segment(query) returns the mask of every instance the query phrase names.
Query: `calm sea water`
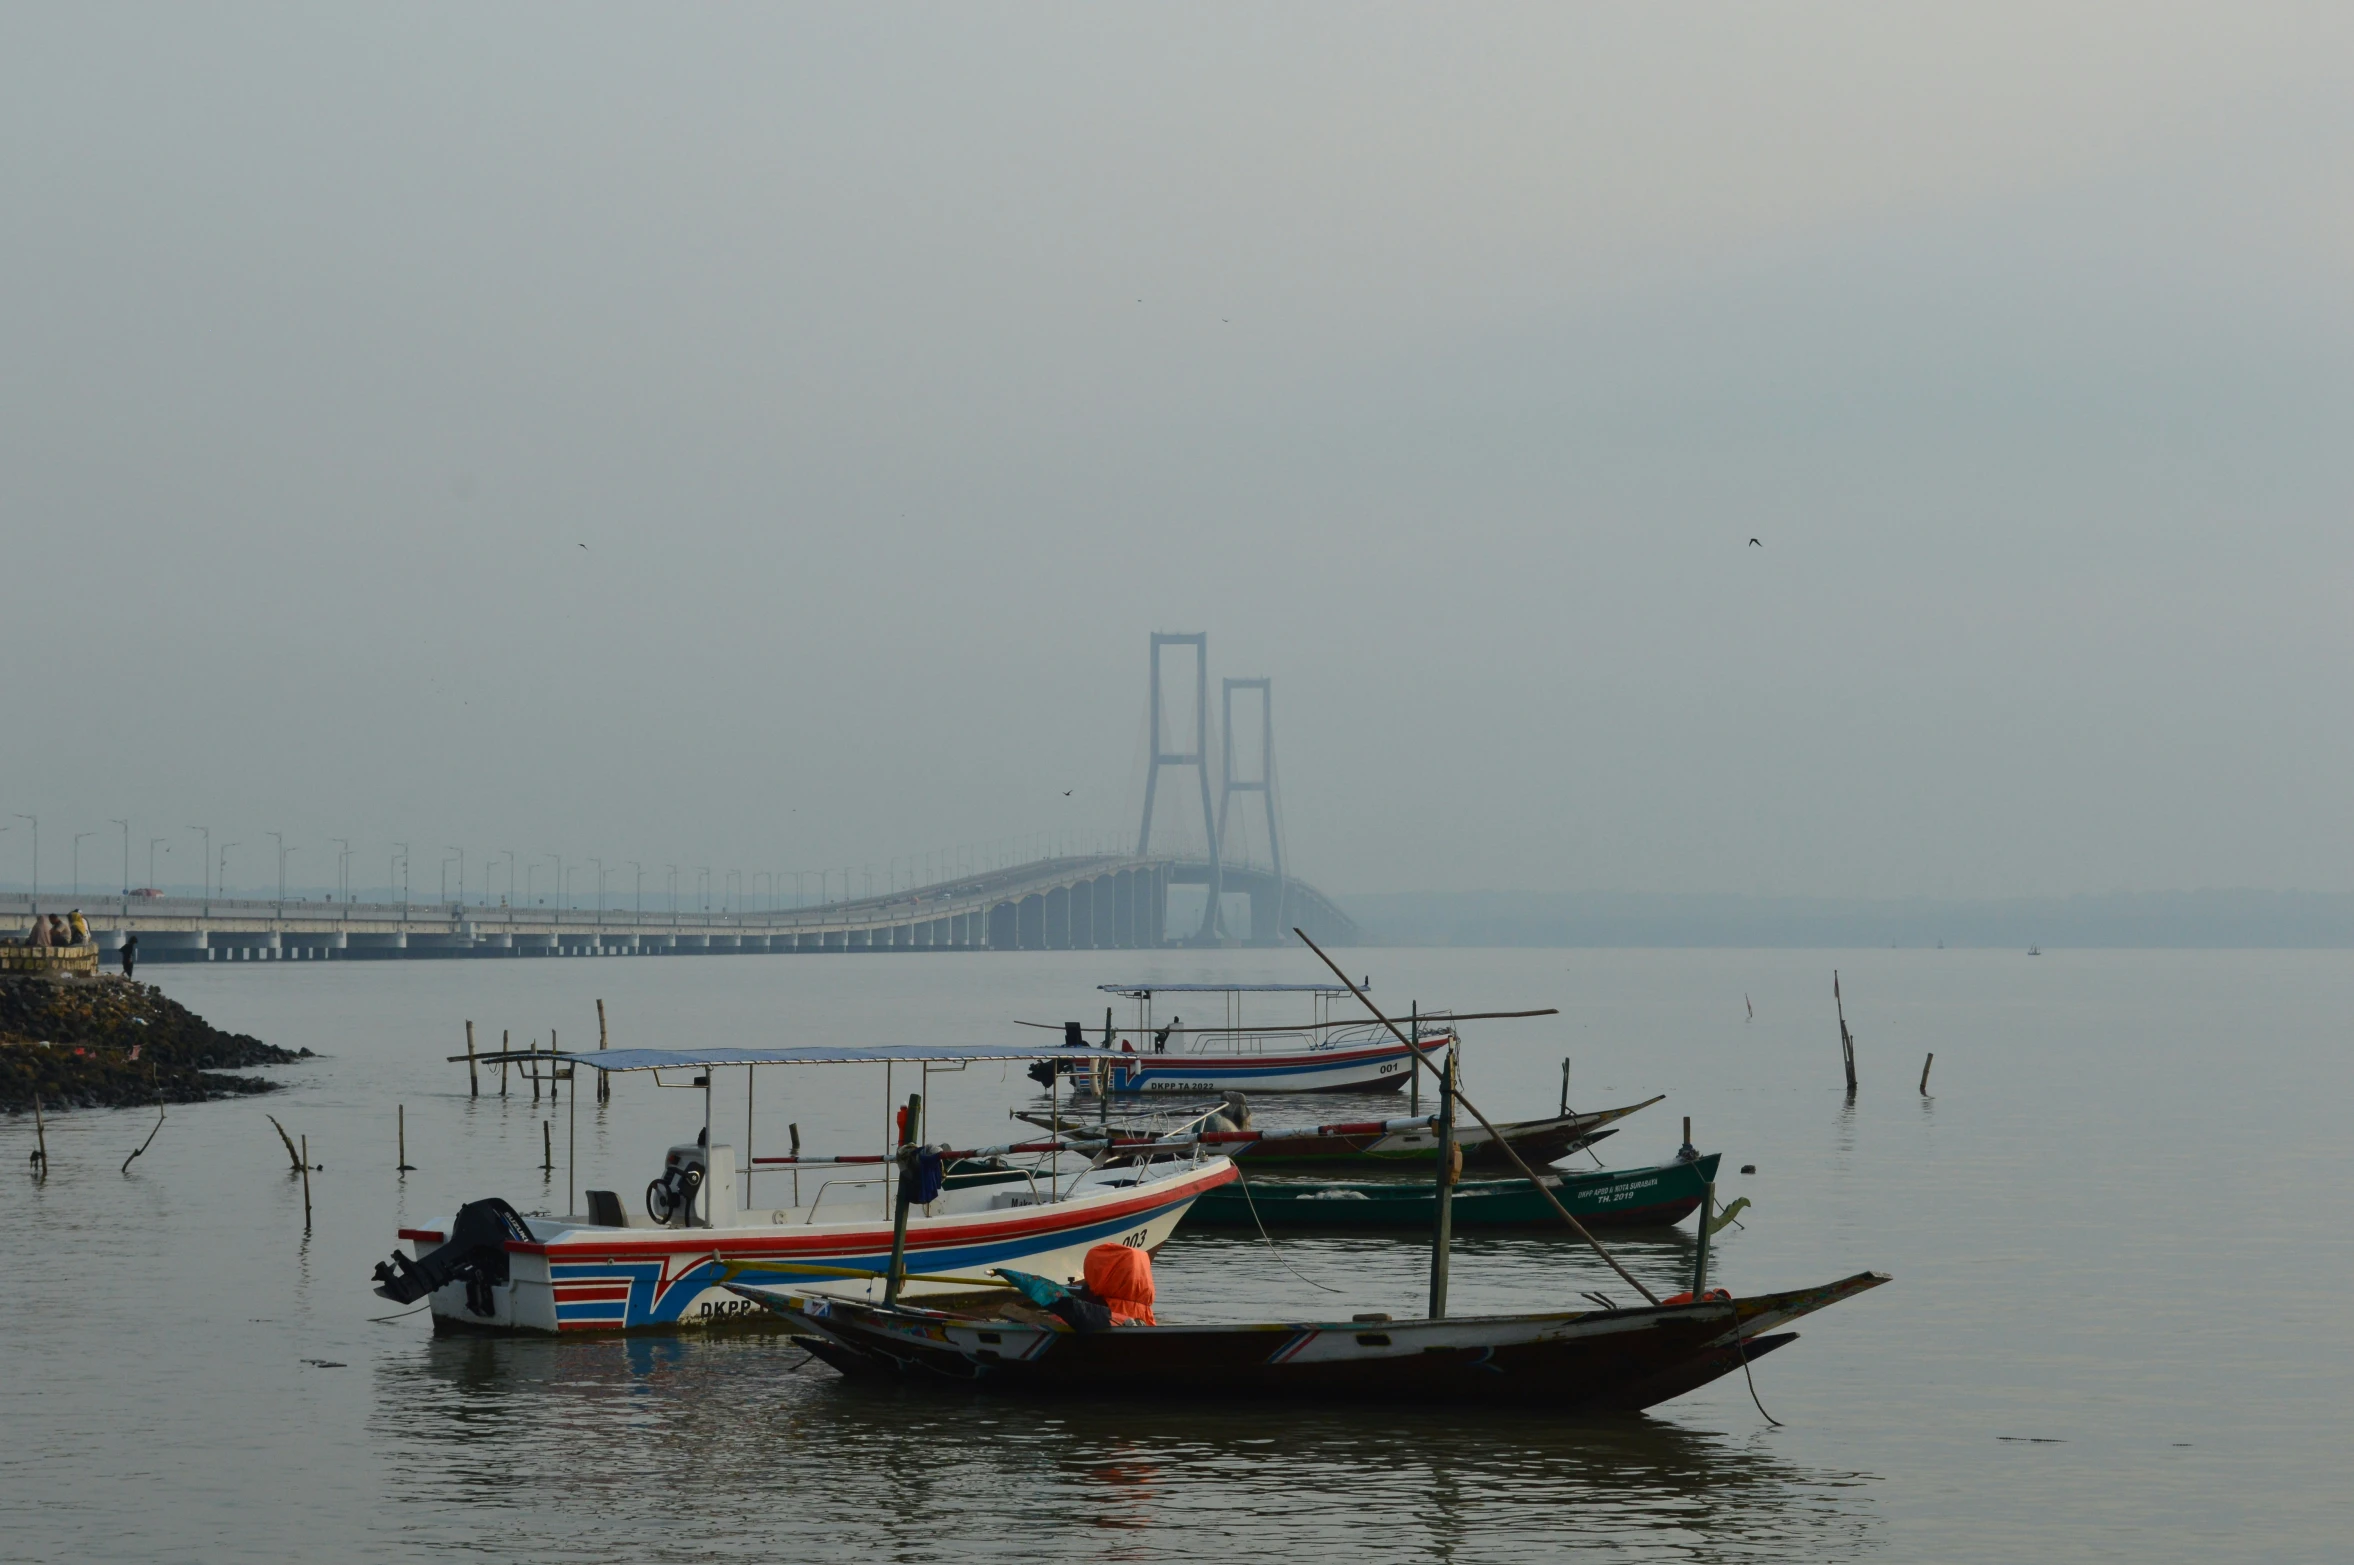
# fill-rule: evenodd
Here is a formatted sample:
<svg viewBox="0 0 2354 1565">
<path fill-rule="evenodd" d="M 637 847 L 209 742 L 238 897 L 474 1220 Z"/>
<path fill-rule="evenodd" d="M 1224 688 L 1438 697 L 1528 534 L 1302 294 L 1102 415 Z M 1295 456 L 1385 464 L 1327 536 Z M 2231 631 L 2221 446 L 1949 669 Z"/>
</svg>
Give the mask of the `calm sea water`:
<svg viewBox="0 0 2354 1565">
<path fill-rule="evenodd" d="M 2354 1352 L 2344 1332 L 2354 1254 L 2343 1227 L 2354 954 L 1353 951 L 1383 998 L 1470 1009 L 1558 1004 L 1561 1017 L 1471 1027 L 1466 1087 L 1493 1118 L 1549 1112 L 1566 1055 L 1580 1107 L 1669 1094 L 1601 1149 L 1614 1167 L 1670 1154 L 1686 1113 L 1753 1207 L 1717 1247 L 1719 1277 L 1737 1290 L 1811 1283 L 1874 1266 L 1897 1282 L 1802 1323 L 1803 1339 L 1757 1367 L 1769 1427 L 1737 1377 L 1641 1417 L 1586 1422 L 1414 1409 L 1019 1402 L 848 1386 L 773 1337 L 558 1342 L 437 1340 L 368 1291 L 398 1226 L 433 1222 L 476 1195 L 560 1206 L 569 1105 L 465 1095 L 461 1026 L 590 1046 L 601 995 L 618 1045 L 1008 1040 L 1011 1019 L 1101 1018 L 1098 982 L 1312 978 L 1291 953 L 967 955 L 150 969 L 164 989 L 220 1024 L 317 1051 L 273 1098 L 175 1108 L 145 1158 L 117 1172 L 153 1116 L 95 1111 L 51 1121 L 52 1175 L 0 1205 L 7 1349 L 0 1401 L 0 1557 L 60 1561 L 410 1559 L 444 1553 L 523 1561 L 771 1559 L 1548 1559 L 1585 1552 L 1620 1560 L 2339 1560 L 2354 1554 Z M 1419 1312 L 1427 1253 L 1405 1242 L 1180 1234 L 1158 1258 L 1164 1319 Z M 579 1112 L 579 1183 L 636 1192 L 701 1119 L 701 1097 L 626 1079 L 609 1109 Z M 1457 1310 L 1551 1307 L 1615 1280 L 1571 1239 L 1469 1238 L 1454 1267 Z M 754 1133 L 772 1151 L 797 1121 L 811 1150 L 879 1144 L 887 1102 L 879 1069 L 763 1072 Z M 1002 1141 L 1032 1089 L 1016 1072 L 980 1067 L 931 1080 L 938 1133 Z M 1842 1093 L 1828 986 L 1841 969 L 1864 1080 L 1852 1108 Z M 1689 1268 L 1689 1230 L 1620 1247 L 1663 1291 Z M 314 1223 L 265 1111 L 311 1139 Z M 1266 1117 L 1331 1118 L 1338 1104 L 1264 1098 Z M 721 1134 L 740 1144 L 746 1107 L 739 1089 L 720 1093 Z M 33 1126 L 8 1120 L 4 1166 L 22 1170 Z M 411 1174 L 395 1175 L 395 1105 L 406 1104 Z M 538 1171 L 549 1118 L 560 1168 Z"/>
</svg>

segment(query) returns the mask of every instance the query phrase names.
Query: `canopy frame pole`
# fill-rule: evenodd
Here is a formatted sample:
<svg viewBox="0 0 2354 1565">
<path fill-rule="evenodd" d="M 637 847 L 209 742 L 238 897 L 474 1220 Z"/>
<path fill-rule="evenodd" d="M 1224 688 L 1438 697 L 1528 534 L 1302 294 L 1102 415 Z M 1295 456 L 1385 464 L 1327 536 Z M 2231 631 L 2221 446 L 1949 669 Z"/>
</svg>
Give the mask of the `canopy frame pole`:
<svg viewBox="0 0 2354 1565">
<path fill-rule="evenodd" d="M 711 1144 L 711 1133 L 713 1122 L 713 1067 L 705 1066 L 701 1081 L 705 1100 L 705 1115 L 702 1138 L 707 1170 Z M 704 1207 L 704 1228 L 714 1227 L 711 1200 L 706 1181 L 706 1188 L 703 1193 Z"/>
<path fill-rule="evenodd" d="M 754 1093 L 756 1082 L 756 1064 L 747 1064 L 746 1139 L 744 1154 L 744 1178 L 745 1192 L 742 1210 L 748 1212 L 752 1206 L 752 1180 L 754 1121 Z"/>
<path fill-rule="evenodd" d="M 895 1308 L 905 1277 L 905 1249 L 911 1202 L 910 1163 L 914 1157 L 916 1128 L 923 1110 L 923 1094 L 910 1095 L 905 1114 L 904 1128 L 896 1152 L 900 1175 L 893 1210 L 893 1237 L 883 1299 L 884 1308 Z"/>
<path fill-rule="evenodd" d="M 1440 1110 L 1437 1116 L 1437 1164 L 1428 1311 L 1430 1319 L 1443 1319 L 1446 1314 L 1450 1266 L 1454 1141 L 1453 1085 L 1457 1072 L 1455 1046 L 1451 1044 L 1439 1087 Z"/>
</svg>

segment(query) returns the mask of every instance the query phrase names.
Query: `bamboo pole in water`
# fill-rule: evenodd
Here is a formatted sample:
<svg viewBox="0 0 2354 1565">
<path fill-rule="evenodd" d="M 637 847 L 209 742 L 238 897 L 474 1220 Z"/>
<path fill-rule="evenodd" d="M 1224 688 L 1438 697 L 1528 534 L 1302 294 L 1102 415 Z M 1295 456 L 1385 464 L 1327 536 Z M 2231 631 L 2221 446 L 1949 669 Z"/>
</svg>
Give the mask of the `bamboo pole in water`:
<svg viewBox="0 0 2354 1565">
<path fill-rule="evenodd" d="M 307 1133 L 301 1139 L 299 1158 L 301 1164 L 306 1233 L 310 1230 L 312 1223 L 312 1207 L 310 1174 L 311 1170 L 307 1150 Z"/>
<path fill-rule="evenodd" d="M 465 1026 L 470 1088 L 470 1097 L 479 1097 L 479 1082 L 476 1058 L 475 1030 L 473 1021 L 467 1019 Z"/>
<path fill-rule="evenodd" d="M 1930 1051 L 1925 1059 L 1919 1083 L 1919 1093 L 1924 1097 L 1928 1095 L 1926 1090 L 1931 1068 L 1934 1060 L 1934 1052 Z"/>
<path fill-rule="evenodd" d="M 502 1029 L 502 1037 L 500 1069 L 500 1095 L 503 1100 L 508 1094 L 508 1076 L 509 1062 L 505 1057 L 510 1050 L 510 1033 L 508 1029 Z"/>
<path fill-rule="evenodd" d="M 1659 1298 L 1624 1267 L 1562 1203 L 1496 1127 L 1458 1088 L 1454 1098 L 1477 1119 L 1495 1144 L 1555 1211 L 1618 1275 L 1654 1306 Z M 1408 1057 L 1418 1069 L 1436 1070 L 1364 993 L 1316 943 L 1295 926 L 1295 934 L 1317 954 L 1351 992 L 1394 1037 L 1407 1044 Z"/>
<path fill-rule="evenodd" d="M 1847 1093 L 1852 1096 L 1857 1092 L 1857 1078 L 1853 1037 L 1844 1019 L 1843 1006 L 1838 971 L 1834 971 L 1834 995 L 1842 1048 Z"/>
<path fill-rule="evenodd" d="M 1714 1181 L 1706 1182 L 1700 1214 L 1693 1280 L 1691 1291 L 1694 1302 L 1700 1302 L 1706 1294 L 1712 1220 L 1715 1216 Z"/>
<path fill-rule="evenodd" d="M 48 1156 L 46 1150 L 44 1113 L 39 1095 L 35 1093 L 34 1098 L 37 1146 L 33 1161 L 36 1165 L 41 1176 L 45 1177 L 48 1167 Z"/>
<path fill-rule="evenodd" d="M 414 1171 L 413 1166 L 406 1163 L 405 1146 L 405 1104 L 397 1106 L 396 1113 L 397 1139 L 396 1172 Z"/>
<path fill-rule="evenodd" d="M 552 1175 L 553 1168 L 552 1155 L 552 1122 L 543 1120 L 543 1174 Z"/>
<path fill-rule="evenodd" d="M 1455 1069 L 1454 1050 L 1450 1048 L 1447 1067 L 1440 1078 L 1439 1097 L 1435 1207 L 1428 1306 L 1428 1317 L 1441 1320 L 1446 1314 L 1450 1266 L 1452 1190 L 1456 1179 L 1453 1101 Z"/>
</svg>

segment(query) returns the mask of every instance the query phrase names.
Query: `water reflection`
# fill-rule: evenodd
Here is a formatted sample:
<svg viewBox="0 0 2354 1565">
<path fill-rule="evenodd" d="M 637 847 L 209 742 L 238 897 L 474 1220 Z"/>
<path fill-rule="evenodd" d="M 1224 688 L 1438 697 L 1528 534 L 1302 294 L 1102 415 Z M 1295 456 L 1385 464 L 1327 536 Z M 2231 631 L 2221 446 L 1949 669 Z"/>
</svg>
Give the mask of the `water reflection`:
<svg viewBox="0 0 2354 1565">
<path fill-rule="evenodd" d="M 1779 1459 L 1763 1445 L 1637 1417 L 1571 1423 L 1538 1415 L 1380 1406 L 1303 1409 L 1249 1401 L 1174 1403 L 1000 1398 L 967 1390 L 844 1382 L 780 1336 L 568 1342 L 443 1339 L 379 1361 L 371 1437 L 394 1469 L 417 1547 L 457 1539 L 464 1507 L 494 1506 L 523 1513 L 503 1523 L 545 1541 L 593 1537 L 608 1555 L 630 1545 L 655 1558 L 688 1552 L 685 1541 L 770 1537 L 796 1556 L 1035 1558 L 1068 1551 L 1111 1558 L 1333 1556 L 1350 1547 L 1387 1556 L 1553 1559 L 1572 1543 L 1634 1558 L 1747 1556 L 1821 1560 L 1856 1557 L 1877 1541 L 1868 1475 L 1808 1469 Z"/>
</svg>

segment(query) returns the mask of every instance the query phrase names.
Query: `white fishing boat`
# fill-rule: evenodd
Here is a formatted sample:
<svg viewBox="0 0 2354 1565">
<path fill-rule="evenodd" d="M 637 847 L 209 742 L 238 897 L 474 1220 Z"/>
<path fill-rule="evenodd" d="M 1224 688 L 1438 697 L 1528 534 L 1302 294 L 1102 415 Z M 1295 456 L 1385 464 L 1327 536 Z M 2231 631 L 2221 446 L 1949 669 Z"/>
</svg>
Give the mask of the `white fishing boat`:
<svg viewBox="0 0 2354 1565">
<path fill-rule="evenodd" d="M 1107 1090 L 1112 1094 L 1225 1092 L 1337 1093 L 1393 1091 L 1405 1086 L 1413 1070 L 1405 1043 L 1376 1024 L 1329 1020 L 1330 1003 L 1350 991 L 1332 984 L 1173 984 L 1102 984 L 1102 992 L 1134 1001 L 1137 1020 L 1133 1027 L 1105 1026 L 1109 1048 L 1095 1052 L 1109 1057 L 1081 1064 L 1068 1058 L 1034 1068 L 1035 1077 L 1057 1068 L 1088 1090 Z M 1249 1026 L 1243 1019 L 1244 997 L 1268 994 L 1308 996 L 1316 1016 L 1306 1023 Z M 1156 997 L 1195 997 L 1204 1006 L 1215 996 L 1221 1008 L 1220 1026 L 1184 1028 L 1181 1012 L 1163 1027 L 1152 1022 Z M 1415 1027 L 1416 1044 L 1427 1057 L 1438 1058 L 1456 1038 L 1451 1022 L 1437 1018 Z M 1086 1046 L 1082 1024 L 1063 1023 L 1067 1047 Z"/>
<path fill-rule="evenodd" d="M 1007 1265 L 1075 1281 L 1090 1247 L 1110 1243 L 1151 1250 L 1165 1242 L 1198 1194 L 1235 1178 L 1232 1162 L 1196 1146 L 1133 1167 L 1097 1167 L 1060 1145 L 974 1149 L 967 1157 L 1026 1153 L 1030 1163 L 975 1179 L 931 1177 L 928 1189 L 909 1188 L 895 1157 L 757 1158 L 736 1148 L 712 1139 L 710 1082 L 719 1068 L 851 1063 L 953 1068 L 977 1060 L 1032 1060 L 1055 1049 L 973 1046 L 911 1049 L 633 1050 L 570 1054 L 491 1054 L 481 1060 L 652 1074 L 659 1084 L 704 1089 L 704 1128 L 696 1141 L 672 1147 L 636 1210 L 615 1191 L 591 1190 L 567 1216 L 525 1215 L 497 1197 L 469 1203 L 442 1226 L 399 1230 L 411 1250 L 376 1266 L 377 1293 L 400 1304 L 430 1298 L 436 1330 L 541 1333 L 664 1331 L 760 1317 L 759 1307 L 722 1286 L 722 1281 L 781 1283 L 848 1298 L 883 1298 L 897 1231 L 903 1232 L 904 1297 L 968 1292 L 991 1266 Z M 765 1204 L 753 1204 L 753 1174 L 791 1181 Z"/>
</svg>

